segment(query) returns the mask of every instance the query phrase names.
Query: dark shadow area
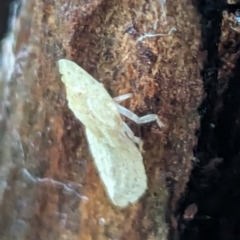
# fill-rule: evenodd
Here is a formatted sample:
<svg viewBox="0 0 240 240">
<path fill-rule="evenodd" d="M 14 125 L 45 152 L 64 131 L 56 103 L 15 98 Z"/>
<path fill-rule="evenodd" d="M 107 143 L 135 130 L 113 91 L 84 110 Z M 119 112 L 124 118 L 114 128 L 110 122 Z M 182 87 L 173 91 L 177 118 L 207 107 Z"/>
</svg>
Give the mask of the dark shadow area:
<svg viewBox="0 0 240 240">
<path fill-rule="evenodd" d="M 201 24 L 202 26 L 203 51 L 208 51 L 208 56 L 202 74 L 206 96 L 199 109 L 199 113 L 201 116 L 201 126 L 197 133 L 198 141 L 195 151 L 195 156 L 198 160 L 195 164 L 184 196 L 180 201 L 176 215 L 178 218 L 178 223 L 179 239 L 190 240 L 215 240 L 235 240 L 240 239 L 240 167 L 240 72 L 240 58 L 237 62 L 235 68 L 230 76 L 227 88 L 221 97 L 222 98 L 223 106 L 219 112 L 214 116 L 216 106 L 219 99 L 216 91 L 218 83 L 217 76 L 218 70 L 221 66 L 218 53 L 218 45 L 221 32 L 222 12 L 224 10 L 231 12 L 235 12 L 239 6 L 227 6 L 223 0 L 207 1 L 196 1 L 196 7 L 202 16 Z M 186 220 L 183 215 L 186 208 L 193 203 L 197 204 L 198 209 L 196 214 L 192 220 Z M 206 167 L 214 159 L 219 162 L 206 172 Z M 239 51 L 239 47 L 235 51 Z"/>
<path fill-rule="evenodd" d="M 17 16 L 19 15 L 22 2 L 22 0 L 1 0 L 0 11 L 0 40 L 2 40 L 5 36 L 11 29 L 11 18 L 16 15 Z"/>
</svg>

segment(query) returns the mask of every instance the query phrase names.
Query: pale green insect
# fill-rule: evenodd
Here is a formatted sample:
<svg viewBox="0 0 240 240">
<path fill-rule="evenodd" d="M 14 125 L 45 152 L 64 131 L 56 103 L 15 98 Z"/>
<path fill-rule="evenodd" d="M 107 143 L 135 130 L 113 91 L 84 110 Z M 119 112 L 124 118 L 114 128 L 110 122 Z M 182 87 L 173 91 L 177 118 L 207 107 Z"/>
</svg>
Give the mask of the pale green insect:
<svg viewBox="0 0 240 240">
<path fill-rule="evenodd" d="M 140 124 L 156 120 L 159 126 L 164 126 L 156 114 L 150 114 L 140 118 L 129 110 L 115 103 L 120 102 L 132 96 L 132 94 L 128 94 L 118 97 L 113 100 L 106 90 L 103 85 L 96 80 L 78 65 L 70 60 L 62 59 L 58 61 L 59 72 L 62 76 L 61 78 L 66 88 L 66 93 L 69 107 L 75 115 L 85 127 L 85 132 L 91 153 L 100 177 L 106 189 L 107 194 L 112 203 L 119 207 L 125 207 L 136 202 L 145 192 L 147 188 L 147 177 L 143 162 L 141 151 L 142 147 L 142 140 L 135 136 L 132 131 L 122 119 L 120 113 L 128 117 L 137 123 Z M 139 144 L 140 151 L 135 144 Z"/>
</svg>

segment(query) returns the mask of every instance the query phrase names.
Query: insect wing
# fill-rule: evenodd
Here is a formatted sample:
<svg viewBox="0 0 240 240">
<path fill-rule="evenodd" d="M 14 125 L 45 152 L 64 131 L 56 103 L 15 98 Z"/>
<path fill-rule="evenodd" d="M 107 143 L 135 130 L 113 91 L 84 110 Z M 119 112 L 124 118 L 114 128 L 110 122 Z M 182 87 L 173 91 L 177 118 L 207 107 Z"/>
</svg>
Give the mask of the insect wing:
<svg viewBox="0 0 240 240">
<path fill-rule="evenodd" d="M 112 136 L 118 139 L 113 142 L 118 142 L 118 145 L 114 146 L 109 141 L 106 137 L 100 138 L 96 136 L 88 129 L 86 129 L 86 134 L 91 152 L 92 155 L 99 174 L 106 189 L 108 195 L 113 204 L 119 207 L 125 207 L 132 203 L 137 202 L 139 198 L 143 195 L 147 188 L 147 178 L 141 154 L 133 142 L 124 135 L 119 136 L 119 135 Z"/>
</svg>

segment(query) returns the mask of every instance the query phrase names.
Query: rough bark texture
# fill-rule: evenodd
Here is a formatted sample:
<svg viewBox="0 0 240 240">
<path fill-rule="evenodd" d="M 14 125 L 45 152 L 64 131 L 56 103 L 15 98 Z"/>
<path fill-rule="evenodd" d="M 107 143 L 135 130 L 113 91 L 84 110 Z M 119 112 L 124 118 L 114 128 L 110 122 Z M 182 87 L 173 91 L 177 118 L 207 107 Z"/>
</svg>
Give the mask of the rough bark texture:
<svg viewBox="0 0 240 240">
<path fill-rule="evenodd" d="M 173 214 L 177 202 L 184 190 L 192 168 L 193 150 L 196 143 L 195 132 L 199 124 L 197 109 L 202 99 L 203 85 L 200 74 L 204 56 L 200 52 L 201 35 L 198 14 L 190 0 L 168 1 L 163 5 L 158 1 L 128 0 L 123 1 L 97 0 L 92 2 L 80 1 L 43 1 L 37 0 L 35 5 L 25 7 L 32 16 L 31 23 L 27 16 L 21 15 L 20 33 L 17 41 L 16 70 L 12 82 L 17 81 L 18 85 L 13 89 L 12 102 L 19 107 L 17 114 L 12 114 L 12 122 L 16 124 L 21 138 L 25 162 L 17 163 L 7 176 L 9 188 L 5 191 L 0 208 L 1 214 L 0 225 L 5 226 L 1 230 L 2 239 L 81 239 L 88 240 L 123 239 L 140 240 L 167 239 L 170 226 L 176 228 L 177 224 Z M 126 120 L 135 133 L 144 140 L 144 162 L 149 180 L 149 188 L 145 196 L 135 205 L 123 210 L 115 209 L 108 200 L 88 150 L 83 127 L 68 108 L 65 91 L 56 68 L 56 60 L 66 57 L 72 59 L 102 83 L 113 97 L 133 91 L 134 97 L 124 105 L 141 116 L 150 113 L 157 113 L 166 126 L 160 130 L 155 123 L 139 126 Z M 141 39 L 144 34 L 168 33 L 173 26 L 177 29 L 168 35 Z M 21 98 L 15 96 L 18 91 Z"/>
<path fill-rule="evenodd" d="M 180 202 L 179 207 L 180 209 L 179 222 L 180 239 L 225 239 L 239 239 L 240 234 L 239 227 L 239 171 L 239 91 L 240 87 L 239 82 L 239 17 L 239 5 L 234 3 L 229 5 L 224 1 L 207 1 L 196 1 L 196 6 L 202 16 L 201 22 L 202 26 L 203 48 L 207 53 L 207 59 L 202 72 L 206 97 L 200 107 L 201 121 L 201 127 L 198 133 L 198 142 L 195 153 L 197 160 L 194 165 L 185 195 Z M 191 204 L 195 204 L 199 208 L 192 221 L 184 219 L 184 213 Z"/>
</svg>

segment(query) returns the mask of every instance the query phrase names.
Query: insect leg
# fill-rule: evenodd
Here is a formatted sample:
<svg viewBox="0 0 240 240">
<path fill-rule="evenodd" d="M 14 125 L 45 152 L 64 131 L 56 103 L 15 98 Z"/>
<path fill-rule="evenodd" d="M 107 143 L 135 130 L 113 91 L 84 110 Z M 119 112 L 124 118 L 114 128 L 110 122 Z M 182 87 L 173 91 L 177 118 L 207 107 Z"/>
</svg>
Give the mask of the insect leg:
<svg viewBox="0 0 240 240">
<path fill-rule="evenodd" d="M 156 114 L 147 114 L 149 115 L 144 115 L 146 116 L 139 117 L 138 122 L 139 120 L 139 124 L 142 124 L 154 121 L 156 121 L 159 127 L 163 127 L 164 125 L 163 123 Z"/>
<path fill-rule="evenodd" d="M 129 138 L 136 144 L 138 144 L 140 152 L 144 152 L 143 147 L 143 141 L 139 138 L 135 136 L 133 132 L 125 122 L 123 122 L 124 131 Z"/>
<path fill-rule="evenodd" d="M 130 119 L 133 121 L 138 124 L 142 124 L 154 121 L 157 121 L 157 123 L 159 127 L 163 127 L 164 125 L 157 115 L 155 114 L 150 114 L 140 117 L 139 117 L 135 114 L 129 110 L 122 106 L 118 104 L 117 105 L 118 109 L 120 113 L 121 114 Z"/>
<path fill-rule="evenodd" d="M 132 97 L 133 94 L 131 93 L 126 93 L 128 94 L 121 95 L 117 97 L 113 98 L 114 101 L 118 103 L 119 103 L 127 99 Z"/>
</svg>

